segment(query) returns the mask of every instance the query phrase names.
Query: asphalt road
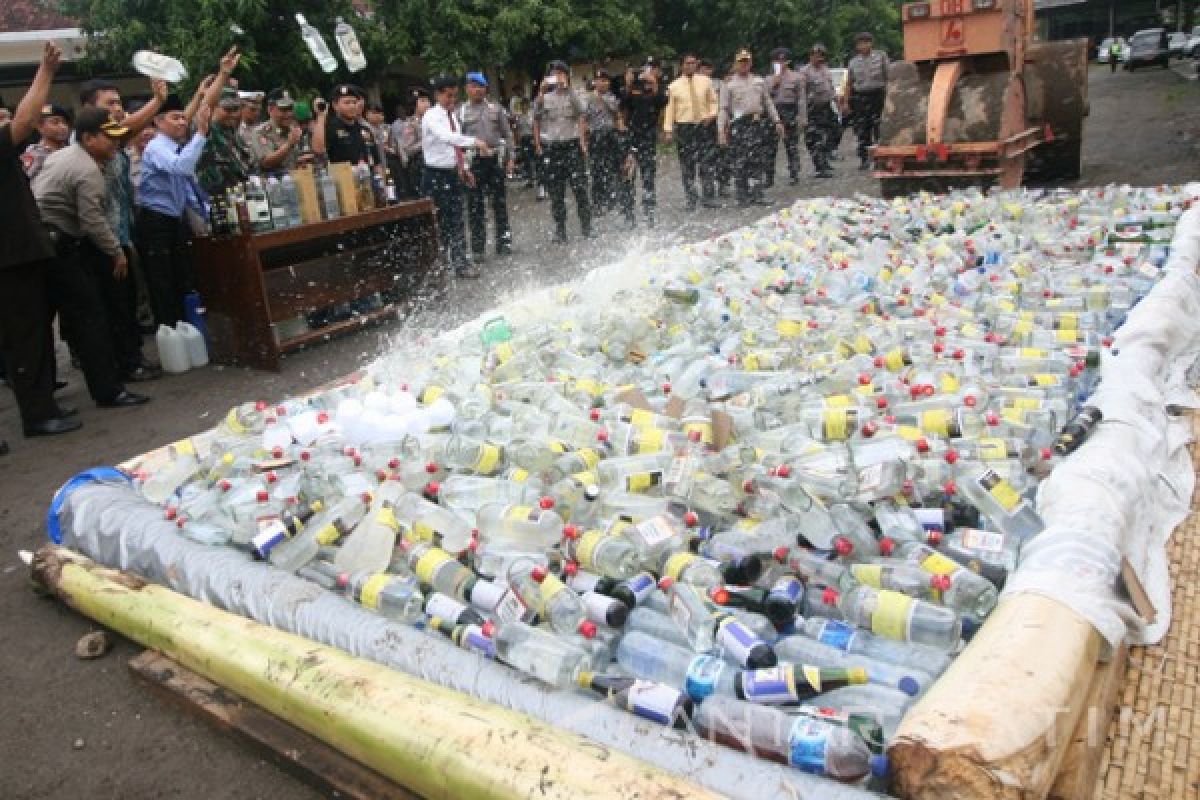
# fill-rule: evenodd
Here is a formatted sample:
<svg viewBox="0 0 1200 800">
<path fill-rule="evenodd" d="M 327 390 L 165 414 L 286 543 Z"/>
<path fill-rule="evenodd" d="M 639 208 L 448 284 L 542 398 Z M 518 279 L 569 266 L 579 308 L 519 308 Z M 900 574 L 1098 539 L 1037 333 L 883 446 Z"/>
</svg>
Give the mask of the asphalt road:
<svg viewBox="0 0 1200 800">
<path fill-rule="evenodd" d="M 611 217 L 599 220 L 597 240 L 574 238 L 568 247 L 549 245 L 549 204 L 536 202 L 531 191 L 518 189 L 510 197 L 517 253 L 511 258 L 486 261 L 482 280 L 453 287 L 415 315 L 287 358 L 280 374 L 215 367 L 143 385 L 155 401 L 144 409 L 95 410 L 85 394 L 81 374 L 61 365 L 70 384 L 60 399 L 81 409 L 85 428 L 75 435 L 47 440 L 23 440 L 10 393 L 0 392 L 0 434 L 9 438 L 13 453 L 0 459 L 0 712 L 0 798 L 177 798 L 181 800 L 230 800 L 248 798 L 306 800 L 320 796 L 221 733 L 156 700 L 129 678 L 125 663 L 140 650 L 124 641 L 102 660 L 82 663 L 73 654 L 76 639 L 94 627 L 86 619 L 32 593 L 16 551 L 43 543 L 45 509 L 54 490 L 77 471 L 95 465 L 112 464 L 210 426 L 233 404 L 249 399 L 286 397 L 346 373 L 375 356 L 390 339 L 463 321 L 491 307 L 497 298 L 582 274 L 587 268 L 633 251 L 649 251 L 671 242 L 701 239 L 748 223 L 761 209 L 683 213 L 677 165 L 672 158 L 659 165 L 659 226 L 628 233 Z M 1084 184 L 1130 183 L 1143 185 L 1200 179 L 1200 86 L 1171 71 L 1144 70 L 1133 74 L 1092 70 L 1091 113 L 1086 134 Z M 847 135 L 834 180 L 816 181 L 809 164 L 798 188 L 778 184 L 773 196 L 779 205 L 800 197 L 877 192 L 876 183 L 855 169 L 852 135 Z"/>
</svg>

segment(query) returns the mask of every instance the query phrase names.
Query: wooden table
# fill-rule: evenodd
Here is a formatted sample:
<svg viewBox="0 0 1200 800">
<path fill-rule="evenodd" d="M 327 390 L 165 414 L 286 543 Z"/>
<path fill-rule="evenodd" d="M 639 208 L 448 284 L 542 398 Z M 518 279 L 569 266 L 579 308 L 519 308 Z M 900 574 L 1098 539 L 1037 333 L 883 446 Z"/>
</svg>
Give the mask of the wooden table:
<svg viewBox="0 0 1200 800">
<path fill-rule="evenodd" d="M 214 362 L 277 371 L 283 354 L 342 333 L 346 333 L 395 313 L 401 302 L 419 288 L 438 260 L 437 228 L 431 200 L 412 201 L 350 216 L 270 232 L 194 239 L 193 251 L 197 286 L 207 310 L 211 358 Z M 377 293 L 385 293 L 383 305 L 292 335 L 279 336 L 277 324 L 347 303 L 372 299 Z"/>
</svg>

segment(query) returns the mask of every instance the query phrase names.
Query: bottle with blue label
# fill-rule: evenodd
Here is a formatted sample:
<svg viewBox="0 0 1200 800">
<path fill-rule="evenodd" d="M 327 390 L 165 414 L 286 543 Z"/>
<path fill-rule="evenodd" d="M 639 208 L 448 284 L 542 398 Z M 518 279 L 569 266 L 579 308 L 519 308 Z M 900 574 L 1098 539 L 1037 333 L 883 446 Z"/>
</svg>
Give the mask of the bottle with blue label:
<svg viewBox="0 0 1200 800">
<path fill-rule="evenodd" d="M 775 666 L 777 662 L 776 654 L 769 644 L 765 641 L 743 621 L 730 613 L 719 618 L 716 625 L 716 650 L 724 659 L 745 669 L 763 669 Z"/>
<path fill-rule="evenodd" d="M 638 631 L 629 631 L 621 640 L 617 650 L 617 663 L 629 673 L 645 680 L 655 681 L 684 690 L 694 700 L 699 702 L 714 695 L 733 696 L 737 669 L 717 657 L 707 654 L 697 654 L 685 648 Z"/>
<path fill-rule="evenodd" d="M 921 669 L 936 677 L 948 667 L 952 656 L 944 650 L 914 643 L 897 641 L 877 636 L 841 621 L 818 618 L 798 619 L 795 627 L 805 635 L 819 642 L 851 654 L 862 655 L 899 666 Z"/>
</svg>

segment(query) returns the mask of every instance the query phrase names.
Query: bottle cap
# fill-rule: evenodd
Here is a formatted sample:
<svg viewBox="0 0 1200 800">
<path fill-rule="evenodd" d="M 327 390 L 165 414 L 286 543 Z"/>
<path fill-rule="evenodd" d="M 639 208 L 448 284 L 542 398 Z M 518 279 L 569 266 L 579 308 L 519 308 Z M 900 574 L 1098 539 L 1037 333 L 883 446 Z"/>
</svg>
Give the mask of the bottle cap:
<svg viewBox="0 0 1200 800">
<path fill-rule="evenodd" d="M 565 539 L 574 540 L 580 537 L 581 533 L 578 527 L 569 523 L 563 527 L 562 534 Z"/>
<path fill-rule="evenodd" d="M 600 497 L 601 491 L 600 487 L 594 484 L 590 484 L 584 488 L 584 497 L 587 501 L 592 502 L 596 501 Z"/>
<path fill-rule="evenodd" d="M 569 561 L 565 563 L 563 571 L 567 577 L 573 577 L 577 575 L 580 569 L 579 563 L 573 561 Z"/>
<path fill-rule="evenodd" d="M 277 482 L 278 478 L 277 474 L 273 471 L 267 471 L 264 476 L 268 484 L 273 484 Z"/>
<path fill-rule="evenodd" d="M 866 386 L 871 384 L 872 380 L 872 376 L 868 373 L 863 373 L 858 374 L 857 379 L 859 385 Z"/>
<path fill-rule="evenodd" d="M 890 537 L 884 537 L 880 539 L 879 544 L 880 553 L 884 556 L 890 556 L 894 553 L 896 542 Z"/>
<path fill-rule="evenodd" d="M 549 496 L 544 496 L 539 499 L 539 507 L 543 510 L 549 510 L 555 508 L 555 499 Z"/>
<path fill-rule="evenodd" d="M 399 458 L 393 456 L 387 463 L 387 469 L 395 470 L 399 468 L 401 463 Z"/>
<path fill-rule="evenodd" d="M 269 493 L 265 490 L 258 490 L 256 494 L 256 501 L 260 503 L 264 503 L 268 501 L 269 497 Z"/>
<path fill-rule="evenodd" d="M 317 418 L 318 424 L 325 424 L 329 422 L 329 414 L 323 411 L 318 413 Z"/>
<path fill-rule="evenodd" d="M 260 400 L 255 403 L 254 407 L 256 411 L 261 412 L 266 410 L 268 406 L 265 401 Z"/>
<path fill-rule="evenodd" d="M 713 587 L 708 590 L 709 598 L 715 603 L 723 606 L 728 604 L 730 600 L 730 594 L 728 590 L 722 587 Z"/>
<path fill-rule="evenodd" d="M 340 588 L 346 588 L 349 584 L 349 575 L 346 573 L 340 573 L 335 580 L 336 585 Z"/>
<path fill-rule="evenodd" d="M 664 394 L 670 394 L 672 390 L 671 382 L 664 382 L 661 387 Z"/>
<path fill-rule="evenodd" d="M 888 399 L 883 396 L 878 396 L 875 400 L 877 409 L 882 410 L 888 408 L 889 404 Z"/>
<path fill-rule="evenodd" d="M 495 631 L 495 623 L 488 619 L 481 628 L 481 634 L 487 638 L 493 638 Z"/>
<path fill-rule="evenodd" d="M 664 577 L 659 581 L 658 585 L 659 589 L 665 592 L 670 590 L 669 589 L 673 586 L 675 582 L 672 578 L 668 577 Z"/>
<path fill-rule="evenodd" d="M 746 479 L 742 484 L 742 489 L 743 493 L 748 494 L 753 494 L 755 490 L 755 486 L 752 479 Z"/>
<path fill-rule="evenodd" d="M 592 421 L 597 421 L 601 418 L 601 414 L 599 408 L 592 408 L 589 412 L 589 419 Z"/>
<path fill-rule="evenodd" d="M 272 457 L 276 459 L 282 459 L 284 451 L 281 446 L 275 446 L 272 450 Z"/>
<path fill-rule="evenodd" d="M 683 517 L 684 524 L 688 527 L 696 527 L 699 522 L 699 517 L 694 511 L 687 511 Z"/>
<path fill-rule="evenodd" d="M 785 479 L 790 476 L 791 472 L 790 466 L 786 464 L 782 464 L 775 468 L 776 476 Z"/>
<path fill-rule="evenodd" d="M 907 675 L 900 678 L 896 685 L 898 689 L 911 697 L 915 697 L 919 692 L 919 683 L 912 677 Z"/>
<path fill-rule="evenodd" d="M 915 445 L 918 452 L 923 454 L 929 452 L 930 448 L 928 440 L 924 437 L 921 437 L 916 440 Z"/>
<path fill-rule="evenodd" d="M 822 593 L 822 604 L 832 606 L 837 604 L 839 599 L 839 595 L 837 591 L 831 588 L 825 588 Z"/>
<path fill-rule="evenodd" d="M 926 541 L 930 546 L 936 547 L 942 543 L 944 536 L 943 532 L 940 530 L 934 529 L 927 532 Z"/>
<path fill-rule="evenodd" d="M 165 519 L 170 520 L 176 519 L 178 513 L 176 507 L 168 507 L 165 512 Z"/>
<path fill-rule="evenodd" d="M 687 437 L 689 441 L 694 443 L 702 441 L 702 433 L 698 430 L 692 430 L 687 432 Z"/>
<path fill-rule="evenodd" d="M 885 754 L 872 754 L 870 758 L 870 763 L 871 773 L 874 777 L 881 778 L 885 778 L 888 776 L 890 769 L 888 758 Z"/>
<path fill-rule="evenodd" d="M 1000 422 L 999 416 L 993 411 L 988 411 L 985 415 L 985 422 L 988 426 L 993 427 L 998 426 Z"/>
<path fill-rule="evenodd" d="M 307 462 L 311 459 L 311 452 L 307 450 L 302 450 L 300 453 L 300 460 Z"/>
<path fill-rule="evenodd" d="M 854 551 L 854 544 L 847 538 L 843 536 L 836 536 L 834 542 L 834 548 L 838 555 L 844 557 L 849 557 Z"/>
<path fill-rule="evenodd" d="M 932 588 L 938 591 L 944 592 L 950 589 L 952 584 L 950 576 L 939 574 L 931 577 L 930 583 Z"/>
<path fill-rule="evenodd" d="M 579 624 L 578 631 L 583 637 L 590 640 L 595 638 L 598 629 L 595 623 L 589 620 L 585 620 Z"/>
<path fill-rule="evenodd" d="M 957 495 L 957 486 L 954 480 L 948 480 L 942 485 L 943 493 L 949 496 Z"/>
<path fill-rule="evenodd" d="M 789 548 L 785 546 L 780 546 L 773 551 L 773 556 L 779 563 L 784 564 L 787 562 L 789 554 Z"/>
<path fill-rule="evenodd" d="M 879 429 L 877 424 L 872 421 L 868 421 L 861 426 L 860 433 L 865 438 L 871 438 L 877 433 Z"/>
<path fill-rule="evenodd" d="M 972 394 L 968 394 L 963 397 L 963 405 L 969 408 L 973 408 L 977 405 L 978 401 L 977 397 Z"/>
<path fill-rule="evenodd" d="M 436 481 L 431 481 L 425 485 L 425 493 L 431 497 L 438 497 L 438 492 L 442 491 L 442 485 Z"/>
<path fill-rule="evenodd" d="M 540 584 L 547 578 L 549 573 L 547 568 L 541 565 L 537 565 L 531 571 L 530 576 L 535 582 Z"/>
<path fill-rule="evenodd" d="M 232 483 L 227 480 L 221 480 L 219 483 L 219 487 L 222 491 L 227 492 L 232 489 Z"/>
<path fill-rule="evenodd" d="M 607 442 L 609 439 L 609 435 L 607 429 L 601 429 L 596 433 L 596 437 L 597 441 L 603 442 Z"/>
<path fill-rule="evenodd" d="M 1040 451 L 1040 456 L 1042 460 L 1050 460 L 1053 456 L 1053 451 L 1049 448 L 1042 448 Z"/>
<path fill-rule="evenodd" d="M 438 466 L 435 462 L 429 461 L 425 467 L 425 471 L 429 474 L 436 474 L 439 470 Z"/>
<path fill-rule="evenodd" d="M 955 464 L 959 459 L 959 452 L 952 448 L 946 451 L 944 455 L 944 460 L 949 464 Z"/>
</svg>

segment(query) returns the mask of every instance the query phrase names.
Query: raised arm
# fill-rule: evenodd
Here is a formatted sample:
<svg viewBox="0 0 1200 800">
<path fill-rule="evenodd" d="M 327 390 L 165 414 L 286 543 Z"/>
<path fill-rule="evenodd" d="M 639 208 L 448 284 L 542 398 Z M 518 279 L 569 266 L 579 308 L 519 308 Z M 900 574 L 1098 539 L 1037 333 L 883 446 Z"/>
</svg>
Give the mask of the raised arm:
<svg viewBox="0 0 1200 800">
<path fill-rule="evenodd" d="M 32 134 L 41 118 L 41 109 L 45 105 L 50 87 L 61 62 L 62 51 L 53 41 L 47 41 L 44 45 L 40 64 L 30 87 L 16 109 L 10 124 L 11 139 L 14 147 L 24 143 Z"/>
</svg>

